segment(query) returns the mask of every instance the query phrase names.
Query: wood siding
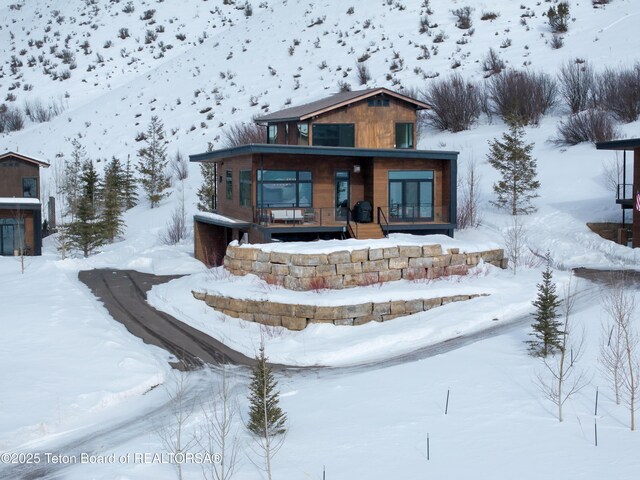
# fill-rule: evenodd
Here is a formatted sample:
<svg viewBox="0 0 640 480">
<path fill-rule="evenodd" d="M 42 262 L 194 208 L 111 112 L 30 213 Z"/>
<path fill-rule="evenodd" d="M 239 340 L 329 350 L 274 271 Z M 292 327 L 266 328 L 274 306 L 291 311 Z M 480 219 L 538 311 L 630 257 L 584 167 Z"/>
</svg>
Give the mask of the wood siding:
<svg viewBox="0 0 640 480">
<path fill-rule="evenodd" d="M 10 157 L 0 160 L 0 197 L 23 197 L 23 178 L 28 177 L 35 177 L 37 180 L 37 193 L 36 198 L 39 198 L 40 193 L 39 178 L 39 166 L 29 162 L 13 157 Z"/>
<path fill-rule="evenodd" d="M 252 155 L 239 156 L 232 159 L 228 159 L 218 162 L 217 208 L 217 212 L 223 215 L 241 220 L 252 221 L 253 213 L 251 206 L 240 206 L 240 171 L 252 169 Z M 232 173 L 232 199 L 227 200 L 226 179 L 226 173 L 229 169 Z M 252 203 L 255 204 L 255 198 L 252 198 Z M 255 183 L 255 175 L 251 183 Z"/>
</svg>

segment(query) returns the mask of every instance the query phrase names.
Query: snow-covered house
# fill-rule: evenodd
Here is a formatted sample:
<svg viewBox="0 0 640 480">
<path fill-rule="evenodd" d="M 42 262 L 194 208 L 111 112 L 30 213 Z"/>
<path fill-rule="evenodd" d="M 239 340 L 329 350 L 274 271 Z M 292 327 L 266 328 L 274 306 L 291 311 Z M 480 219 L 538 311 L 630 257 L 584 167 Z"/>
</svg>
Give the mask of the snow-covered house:
<svg viewBox="0 0 640 480">
<path fill-rule="evenodd" d="M 49 167 L 48 163 L 15 152 L 7 152 L 0 155 L 0 255 L 16 255 L 22 252 L 27 255 L 40 255 L 42 243 L 41 224 L 40 177 L 39 171 L 40 167 Z"/>
<path fill-rule="evenodd" d="M 416 150 L 417 111 L 430 108 L 426 103 L 384 88 L 376 88 L 359 91 L 343 92 L 314 102 L 265 115 L 255 121 L 266 125 L 267 134 L 266 143 L 244 145 L 190 156 L 193 162 L 215 162 L 217 166 L 217 199 L 215 214 L 198 214 L 195 218 L 195 257 L 213 264 L 221 258 L 229 241 L 239 239 L 246 233 L 251 243 L 324 238 L 379 238 L 391 232 L 438 233 L 453 236 L 456 220 L 456 176 L 457 152 Z"/>
</svg>

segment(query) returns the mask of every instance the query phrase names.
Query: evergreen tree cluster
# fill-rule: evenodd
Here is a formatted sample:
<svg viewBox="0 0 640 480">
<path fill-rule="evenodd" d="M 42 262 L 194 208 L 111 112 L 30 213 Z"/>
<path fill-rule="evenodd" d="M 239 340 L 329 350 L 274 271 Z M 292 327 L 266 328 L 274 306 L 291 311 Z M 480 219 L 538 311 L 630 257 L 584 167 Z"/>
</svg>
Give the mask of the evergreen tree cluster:
<svg viewBox="0 0 640 480">
<path fill-rule="evenodd" d="M 570 19 L 570 14 L 569 3 L 566 1 L 562 1 L 556 6 L 551 6 L 547 12 L 548 22 L 553 33 L 563 33 L 568 31 L 568 23 Z"/>
<path fill-rule="evenodd" d="M 527 342 L 532 355 L 544 357 L 562 350 L 563 346 L 563 333 L 561 330 L 562 323 L 557 320 L 559 316 L 558 311 L 561 301 L 556 292 L 556 286 L 552 279 L 551 263 L 550 254 L 547 253 L 546 258 L 547 264 L 546 269 L 542 275 L 542 282 L 537 285 L 538 291 L 537 299 L 532 303 L 536 310 L 534 315 L 535 321 L 532 325 L 533 331 L 531 334 L 535 339 Z"/>
</svg>

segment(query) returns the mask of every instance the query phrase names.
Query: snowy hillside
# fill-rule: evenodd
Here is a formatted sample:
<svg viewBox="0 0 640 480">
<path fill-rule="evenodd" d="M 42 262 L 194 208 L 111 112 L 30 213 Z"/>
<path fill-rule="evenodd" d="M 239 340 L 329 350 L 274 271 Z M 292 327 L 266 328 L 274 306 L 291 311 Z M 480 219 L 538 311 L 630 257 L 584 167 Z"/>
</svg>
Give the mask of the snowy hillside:
<svg viewBox="0 0 640 480">
<path fill-rule="evenodd" d="M 415 92 L 453 73 L 478 82 L 486 81 L 482 63 L 491 47 L 509 67 L 556 74 L 561 64 L 584 58 L 596 69 L 630 67 L 639 61 L 640 39 L 636 32 L 640 1 L 614 0 L 595 9 L 590 0 L 571 1 L 571 20 L 561 48 L 553 48 L 546 12 L 555 2 L 536 0 L 467 1 L 457 0 L 304 0 L 65 0 L 0 0 L 0 103 L 24 116 L 24 129 L 0 132 L 1 150 L 14 150 L 49 161 L 53 167 L 42 171 L 44 196 L 55 195 L 53 178 L 71 152 L 71 139 L 78 139 L 101 170 L 106 158 L 135 159 L 143 143 L 136 140 L 155 114 L 165 123 L 169 153 L 195 154 L 223 144 L 224 128 L 263 113 L 321 98 L 348 85 L 353 89 L 379 86 Z M 487 283 L 492 296 L 349 331 L 317 324 L 301 332 L 268 332 L 267 351 L 275 361 L 297 365 L 327 365 L 329 369 L 291 370 L 278 374 L 283 406 L 290 418 L 288 438 L 274 462 L 275 478 L 321 478 L 324 464 L 328 479 L 517 478 L 631 479 L 638 476 L 640 437 L 628 430 L 628 409 L 616 403 L 598 361 L 604 313 L 600 305 L 601 286 L 580 279 L 575 314 L 586 330 L 583 365 L 591 382 L 566 405 L 566 421 L 558 423 L 552 405 L 534 384 L 542 362 L 526 354 L 531 307 L 541 270 L 534 260 L 518 274 L 483 269 L 469 279 L 436 284 L 442 290 Z M 190 275 L 150 291 L 153 305 L 251 355 L 264 333 L 257 325 L 217 316 L 191 297 L 190 290 L 225 276 L 193 260 L 192 236 L 175 246 L 164 246 L 159 238 L 180 198 L 178 185 L 156 210 L 143 201 L 125 214 L 125 236 L 91 257 L 60 260 L 53 238 L 46 238 L 42 257 L 29 258 L 23 275 L 15 258 L 0 257 L 0 357 L 5 395 L 0 400 L 0 452 L 89 452 L 102 454 L 162 451 L 156 427 L 170 416 L 166 389 L 173 382 L 168 353 L 131 335 L 77 278 L 77 271 L 94 268 L 132 269 L 157 274 Z M 536 252 L 550 251 L 561 291 L 572 267 L 640 268 L 640 252 L 604 240 L 586 228 L 586 221 L 618 221 L 621 213 L 603 179 L 603 163 L 616 159 L 614 152 L 596 151 L 591 143 L 562 148 L 550 141 L 569 112 L 561 102 L 535 126 L 526 126 L 527 142 L 534 142 L 541 188 L 536 213 L 524 218 L 527 247 Z M 460 151 L 460 174 L 475 160 L 481 173 L 482 227 L 455 233 L 468 244 L 502 244 L 512 218 L 489 204 L 497 175 L 485 161 L 489 142 L 506 131 L 503 120 L 482 115 L 470 130 L 454 133 L 424 128 L 418 148 Z M 127 463 L 116 465 L 80 465 L 41 473 L 68 478 L 176 478 L 172 465 Z M 239 417 L 234 420 L 242 450 L 236 479 L 262 478 L 245 453 L 251 454 L 250 439 Z M 219 371 L 190 373 L 189 399 L 202 402 L 218 383 Z M 183 186 L 189 215 L 194 212 L 201 171 L 194 163 Z M 232 390 L 245 416 L 248 370 L 233 370 Z M 458 29 L 452 9 L 473 6 L 471 29 Z M 640 122 L 618 123 L 622 136 L 640 137 Z M 205 414 L 198 409 L 188 423 L 188 432 L 201 432 Z M 372 78 L 361 86 L 356 65 L 366 65 Z M 186 478 L 204 478 L 198 465 L 189 465 Z M 420 282 L 396 288 L 428 289 L 434 286 Z M 600 412 L 594 417 L 595 388 L 600 392 Z M 594 447 L 593 428 L 597 419 L 601 443 Z M 452 390 L 449 414 L 443 415 L 447 391 Z M 432 439 L 431 460 L 426 460 L 426 435 Z M 496 325 L 500 335 L 482 333 Z M 437 342 L 453 338 L 452 342 L 430 349 Z"/>
</svg>

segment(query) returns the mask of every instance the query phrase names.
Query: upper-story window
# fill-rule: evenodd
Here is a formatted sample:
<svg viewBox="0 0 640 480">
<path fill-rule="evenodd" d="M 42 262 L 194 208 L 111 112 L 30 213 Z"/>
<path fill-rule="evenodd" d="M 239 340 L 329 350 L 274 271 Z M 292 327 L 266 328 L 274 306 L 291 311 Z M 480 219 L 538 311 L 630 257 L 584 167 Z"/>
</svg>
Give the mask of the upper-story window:
<svg viewBox="0 0 640 480">
<path fill-rule="evenodd" d="M 371 107 L 388 107 L 389 105 L 389 99 L 387 98 L 372 98 L 368 100 L 368 106 Z"/>
<path fill-rule="evenodd" d="M 414 148 L 414 123 L 396 123 L 396 148 L 401 149 L 410 149 Z"/>
<path fill-rule="evenodd" d="M 37 177 L 23 177 L 23 197 L 32 198 L 37 197 Z"/>
<path fill-rule="evenodd" d="M 297 124 L 298 136 L 298 145 L 309 145 L 309 127 L 308 123 L 304 122 L 302 122 Z"/>
<path fill-rule="evenodd" d="M 228 200 L 232 200 L 233 198 L 233 174 L 232 170 L 226 170 L 225 174 L 226 188 L 226 199 Z"/>
<path fill-rule="evenodd" d="M 277 125 L 273 124 L 269 124 L 267 130 L 267 143 L 270 144 L 275 144 L 277 143 L 278 135 L 278 130 Z"/>
<path fill-rule="evenodd" d="M 239 193 L 239 201 L 241 206 L 251 207 L 252 179 L 252 170 L 241 170 L 239 173 L 239 182 L 240 186 Z"/>
<path fill-rule="evenodd" d="M 355 147 L 355 128 L 354 124 L 319 124 L 313 124 L 313 135 L 312 142 L 314 146 L 330 146 L 351 147 Z"/>
</svg>

